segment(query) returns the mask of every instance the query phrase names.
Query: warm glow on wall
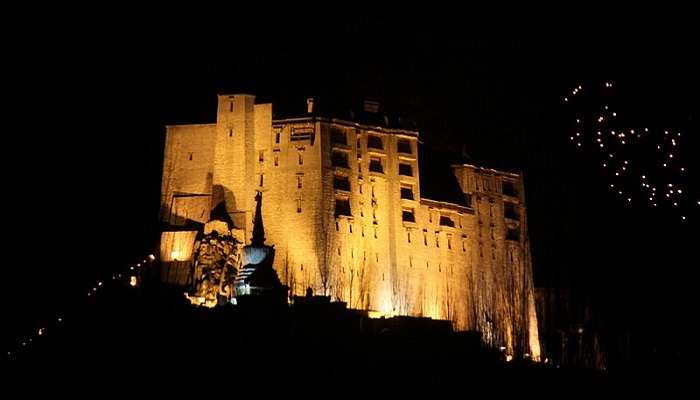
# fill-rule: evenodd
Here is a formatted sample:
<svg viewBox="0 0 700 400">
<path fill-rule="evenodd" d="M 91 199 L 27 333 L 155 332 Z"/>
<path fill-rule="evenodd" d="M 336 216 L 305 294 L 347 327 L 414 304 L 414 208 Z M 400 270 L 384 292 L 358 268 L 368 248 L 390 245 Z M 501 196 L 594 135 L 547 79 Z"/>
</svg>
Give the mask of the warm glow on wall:
<svg viewBox="0 0 700 400">
<path fill-rule="evenodd" d="M 165 262 L 180 261 L 187 261 L 192 259 L 194 243 L 197 233 L 196 231 L 178 231 L 176 232 L 163 232 L 161 236 L 160 255 L 161 260 Z"/>
</svg>

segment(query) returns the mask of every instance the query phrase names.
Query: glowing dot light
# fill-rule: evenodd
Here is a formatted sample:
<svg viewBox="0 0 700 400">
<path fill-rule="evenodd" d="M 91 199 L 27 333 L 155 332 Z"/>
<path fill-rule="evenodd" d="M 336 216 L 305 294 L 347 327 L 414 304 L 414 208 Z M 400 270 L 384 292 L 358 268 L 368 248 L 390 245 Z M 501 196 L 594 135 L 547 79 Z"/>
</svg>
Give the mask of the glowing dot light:
<svg viewBox="0 0 700 400">
<path fill-rule="evenodd" d="M 582 153 L 590 148 L 583 149 L 581 138 L 588 134 L 595 138 L 594 142 L 602 151 L 590 153 L 607 161 L 596 159 L 605 168 L 616 159 L 631 157 L 619 164 L 610 166 L 615 175 L 607 175 L 608 179 L 614 180 L 620 184 L 607 183 L 629 204 L 636 196 L 629 190 L 636 187 L 639 192 L 639 186 L 626 178 L 632 176 L 641 176 L 641 190 L 638 199 L 648 198 L 650 206 L 659 207 L 656 197 L 656 186 L 660 186 L 665 199 L 680 211 L 676 217 L 686 220 L 687 214 L 683 212 L 688 189 L 683 187 L 687 176 L 685 167 L 676 164 L 682 163 L 683 154 L 675 150 L 681 148 L 679 141 L 682 132 L 673 133 L 669 130 L 653 129 L 646 127 L 632 129 L 627 120 L 631 115 L 624 114 L 619 120 L 616 111 L 612 111 L 620 105 L 611 101 L 610 94 L 615 94 L 613 90 L 597 93 L 595 90 L 586 94 L 585 102 L 598 100 L 598 107 L 591 107 L 575 110 L 574 118 L 576 125 L 571 127 L 570 139 Z M 569 89 L 568 93 L 577 97 L 583 86 L 580 85 Z M 617 139 L 607 143 L 603 141 L 603 132 L 607 132 Z M 656 146 L 656 160 L 652 162 L 646 154 Z M 604 81 L 604 88 L 612 88 L 612 82 Z M 587 131 L 582 128 L 591 127 L 590 122 L 596 128 Z M 645 174 L 639 174 L 640 167 L 645 169 Z M 700 200 L 696 200 L 696 205 L 700 207 Z M 665 186 L 669 188 L 666 192 L 662 191 Z M 564 97 L 564 101 L 568 101 L 569 97 Z M 576 102 L 571 106 L 579 106 Z M 682 181 L 676 178 L 683 177 Z"/>
</svg>

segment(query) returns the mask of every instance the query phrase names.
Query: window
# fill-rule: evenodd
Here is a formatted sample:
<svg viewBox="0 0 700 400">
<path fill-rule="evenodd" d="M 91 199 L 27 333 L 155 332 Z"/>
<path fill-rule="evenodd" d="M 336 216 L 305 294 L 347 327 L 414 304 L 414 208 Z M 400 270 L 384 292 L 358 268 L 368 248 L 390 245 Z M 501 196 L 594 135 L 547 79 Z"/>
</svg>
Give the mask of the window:
<svg viewBox="0 0 700 400">
<path fill-rule="evenodd" d="M 229 128 L 229 137 L 232 137 L 233 135 L 233 129 L 231 128 Z"/>
<path fill-rule="evenodd" d="M 397 151 L 401 153 L 412 154 L 411 144 L 410 144 L 409 140 L 403 139 L 399 139 L 397 143 Z"/>
<path fill-rule="evenodd" d="M 346 134 L 343 130 L 339 129 L 333 129 L 331 132 L 331 140 L 332 144 L 343 145 L 347 145 L 347 139 Z"/>
<path fill-rule="evenodd" d="M 313 135 L 314 135 L 314 131 L 312 127 L 298 127 L 292 129 L 292 133 L 290 137 L 290 141 L 307 140 L 312 139 Z"/>
<path fill-rule="evenodd" d="M 448 234 L 447 237 L 447 246 L 450 251 L 452 248 L 452 244 L 451 246 L 452 240 L 452 236 Z"/>
<path fill-rule="evenodd" d="M 379 157 L 372 157 L 370 160 L 369 170 L 370 172 L 374 172 L 383 173 L 383 166 Z"/>
<path fill-rule="evenodd" d="M 303 165 L 303 152 L 301 151 L 299 151 L 298 156 L 298 163 L 299 165 Z"/>
<path fill-rule="evenodd" d="M 374 238 L 377 239 L 378 237 L 378 229 L 376 226 L 374 229 Z"/>
<path fill-rule="evenodd" d="M 333 151 L 331 160 L 333 166 L 338 167 L 349 168 L 348 159 L 347 153 L 340 151 Z"/>
<path fill-rule="evenodd" d="M 279 166 L 279 155 L 275 154 L 274 159 L 274 166 Z"/>
<path fill-rule="evenodd" d="M 349 199 L 345 198 L 336 198 L 335 209 L 335 216 L 352 216 L 351 212 Z"/>
<path fill-rule="evenodd" d="M 353 232 L 352 224 L 349 224 L 349 233 L 352 234 Z"/>
<path fill-rule="evenodd" d="M 424 238 L 424 245 L 426 246 L 428 245 L 427 240 L 427 232 L 424 228 L 423 234 Z"/>
<path fill-rule="evenodd" d="M 405 222 L 415 222 L 415 215 L 413 210 L 411 209 L 403 209 L 402 214 L 402 220 Z"/>
<path fill-rule="evenodd" d="M 383 142 L 381 137 L 374 135 L 369 135 L 367 144 L 368 148 L 383 150 Z"/>
<path fill-rule="evenodd" d="M 439 243 L 439 232 L 436 231 L 435 234 L 435 243 L 437 248 L 441 247 L 440 246 Z"/>
<path fill-rule="evenodd" d="M 412 187 L 413 186 L 403 185 L 402 185 L 400 191 L 400 195 L 401 199 L 415 200 L 414 199 Z"/>
<path fill-rule="evenodd" d="M 260 163 L 264 162 L 264 150 L 260 150 L 262 151 L 259 151 L 259 161 Z"/>
<path fill-rule="evenodd" d="M 502 184 L 502 190 L 503 194 L 509 196 L 513 197 L 517 197 L 517 193 L 516 188 L 514 182 L 507 181 L 503 181 Z"/>
<path fill-rule="evenodd" d="M 301 213 L 302 209 L 301 211 L 301 203 L 302 201 L 300 197 L 298 200 L 297 198 L 297 213 Z"/>
<path fill-rule="evenodd" d="M 298 189 L 302 189 L 303 185 L 303 175 L 298 175 L 296 176 L 297 180 L 297 187 Z"/>
<path fill-rule="evenodd" d="M 412 170 L 412 166 L 409 164 L 403 163 L 399 163 L 399 175 L 409 176 L 413 176 Z"/>
<path fill-rule="evenodd" d="M 468 207 L 472 207 L 472 195 L 469 193 L 465 193 L 464 195 L 465 201 L 465 205 Z"/>
<path fill-rule="evenodd" d="M 234 105 L 233 101 L 231 101 L 230 106 L 230 112 L 233 112 Z"/>
<path fill-rule="evenodd" d="M 441 226 L 445 226 L 454 227 L 455 225 L 453 219 L 449 216 L 445 215 L 441 215 L 440 218 L 440 224 Z"/>
<path fill-rule="evenodd" d="M 281 128 L 275 128 L 275 144 L 279 144 L 280 142 L 281 132 Z"/>
<path fill-rule="evenodd" d="M 519 217 L 516 205 L 512 203 L 508 202 L 504 202 L 504 217 L 510 219 L 517 220 L 520 218 Z"/>
<path fill-rule="evenodd" d="M 336 175 L 334 176 L 333 185 L 334 189 L 348 191 L 350 191 L 350 182 L 348 176 Z"/>
<path fill-rule="evenodd" d="M 519 241 L 520 239 L 520 233 L 519 229 L 515 228 L 516 229 L 508 229 L 506 236 L 506 240 L 513 241 Z"/>
<path fill-rule="evenodd" d="M 193 153 L 189 152 L 191 153 L 188 153 L 188 157 L 190 161 L 193 160 Z"/>
<path fill-rule="evenodd" d="M 357 141 L 357 148 L 358 152 L 360 151 L 361 147 L 361 140 L 358 136 Z"/>
<path fill-rule="evenodd" d="M 407 229 L 407 242 L 410 243 L 411 243 L 411 233 L 410 229 Z"/>
<path fill-rule="evenodd" d="M 262 174 L 260 174 L 259 182 L 259 186 L 262 187 L 264 184 L 264 175 Z"/>
</svg>

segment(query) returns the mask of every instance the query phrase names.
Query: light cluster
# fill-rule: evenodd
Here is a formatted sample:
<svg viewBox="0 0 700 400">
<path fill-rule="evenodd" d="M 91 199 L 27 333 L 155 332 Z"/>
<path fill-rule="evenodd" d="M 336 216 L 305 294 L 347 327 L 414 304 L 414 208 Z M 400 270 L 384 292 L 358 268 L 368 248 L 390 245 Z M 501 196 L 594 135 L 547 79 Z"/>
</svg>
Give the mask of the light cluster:
<svg viewBox="0 0 700 400">
<path fill-rule="evenodd" d="M 133 265 L 128 266 L 125 270 L 112 274 L 108 279 L 98 280 L 85 292 L 85 298 L 91 298 L 96 296 L 100 293 L 110 284 L 126 284 L 132 287 L 137 286 L 139 272 L 150 263 L 155 262 L 155 256 L 152 253 L 141 261 Z M 7 359 L 12 359 L 16 357 L 21 353 L 30 349 L 37 341 L 42 339 L 50 333 L 65 324 L 65 313 L 58 312 L 52 320 L 46 322 L 40 326 L 32 329 L 32 333 L 17 340 L 13 349 L 7 350 L 4 355 Z"/>
<path fill-rule="evenodd" d="M 683 136 L 681 131 L 668 129 L 652 128 L 639 123 L 640 118 L 631 115 L 621 116 L 615 106 L 616 93 L 614 82 L 608 81 L 589 86 L 578 85 L 563 97 L 563 103 L 572 110 L 571 132 L 568 136 L 574 148 L 589 155 L 598 163 L 609 180 L 606 184 L 611 191 L 624 202 L 629 204 L 641 202 L 653 208 L 669 208 L 673 210 L 673 215 L 683 221 L 687 220 L 689 215 L 700 207 L 700 199 L 696 196 L 692 196 L 688 188 L 689 177 L 687 168 L 681 162 L 680 144 Z"/>
</svg>

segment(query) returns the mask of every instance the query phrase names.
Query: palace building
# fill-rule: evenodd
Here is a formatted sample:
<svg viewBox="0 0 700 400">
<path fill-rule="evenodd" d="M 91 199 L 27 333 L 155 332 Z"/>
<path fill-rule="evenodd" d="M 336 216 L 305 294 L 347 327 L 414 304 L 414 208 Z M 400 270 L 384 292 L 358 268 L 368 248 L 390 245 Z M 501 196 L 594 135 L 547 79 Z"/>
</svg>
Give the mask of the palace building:
<svg viewBox="0 0 700 400">
<path fill-rule="evenodd" d="M 479 330 L 485 343 L 510 353 L 540 358 L 523 182 L 519 174 L 467 164 L 454 164 L 441 171 L 453 185 L 437 186 L 432 176 L 421 176 L 419 133 L 393 125 L 378 113 L 372 121 L 357 117 L 337 118 L 316 112 L 313 98 L 307 101 L 306 113 L 287 118 L 273 118 L 273 104 L 256 104 L 254 95 L 218 95 L 217 122 L 167 126 L 162 183 L 161 216 L 163 227 L 160 258 L 171 282 L 193 283 L 189 275 L 196 268 L 199 239 L 218 227 L 219 235 L 227 230 L 242 243 L 251 241 L 256 193 L 261 191 L 265 241 L 275 248 L 274 270 L 293 295 L 303 295 L 307 288 L 378 316 L 419 316 L 451 320 L 456 330 Z M 366 103 L 364 113 L 376 113 L 377 103 Z"/>
</svg>

